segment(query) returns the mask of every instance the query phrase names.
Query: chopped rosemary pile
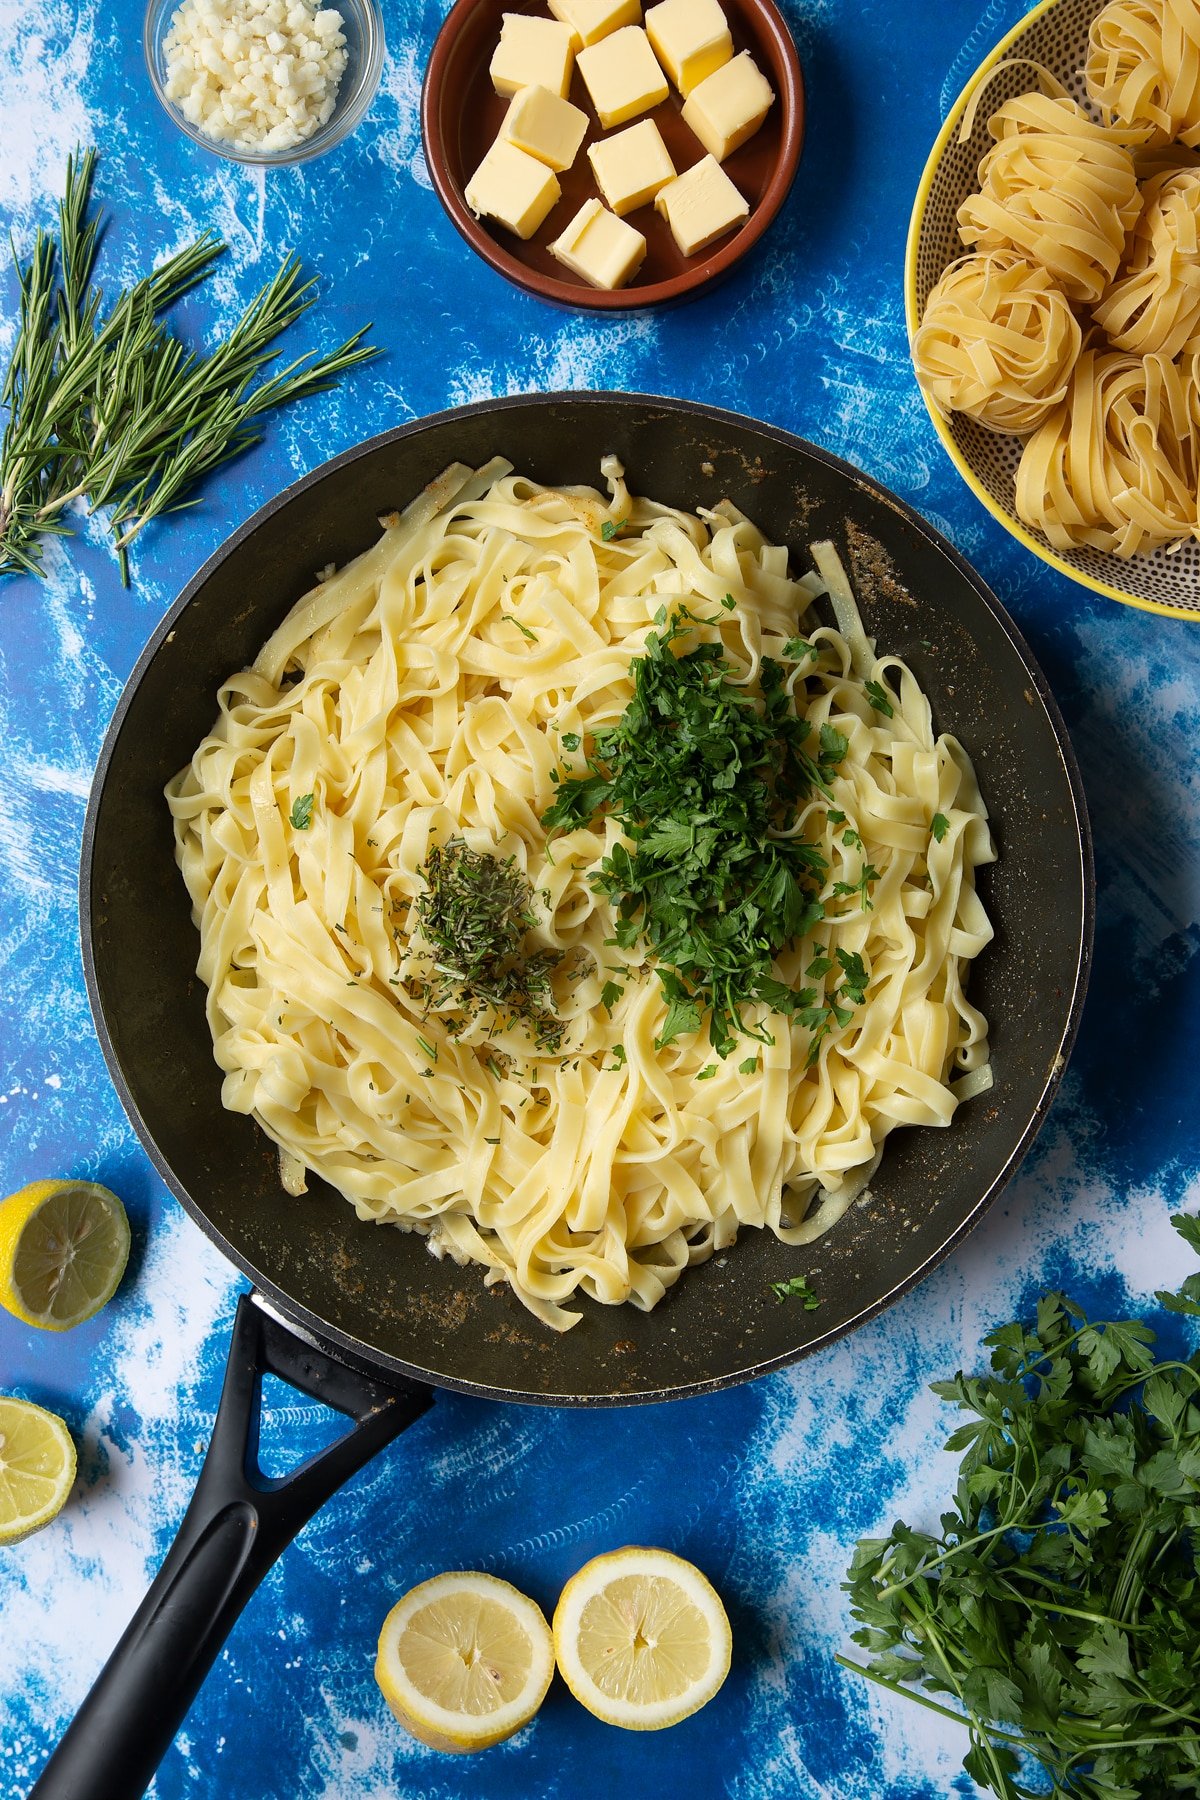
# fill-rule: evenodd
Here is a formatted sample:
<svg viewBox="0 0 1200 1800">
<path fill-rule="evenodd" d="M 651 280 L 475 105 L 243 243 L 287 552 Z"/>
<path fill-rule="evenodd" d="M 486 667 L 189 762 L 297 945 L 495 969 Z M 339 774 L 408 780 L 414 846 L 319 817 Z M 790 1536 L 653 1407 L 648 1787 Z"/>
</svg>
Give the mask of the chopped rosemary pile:
<svg viewBox="0 0 1200 1800">
<path fill-rule="evenodd" d="M 329 355 L 305 354 L 263 380 L 259 375 L 275 355 L 274 340 L 313 304 L 315 283 L 302 281 L 298 258 L 287 258 L 223 341 L 207 354 L 187 350 L 157 316 L 204 279 L 227 246 L 206 234 L 104 305 L 107 296 L 92 280 L 102 221 L 89 210 L 95 155 L 69 159 L 57 241 L 39 228 L 28 264 L 16 260 L 20 294 L 17 336 L 0 395 L 8 414 L 0 450 L 0 575 L 40 572 L 43 538 L 70 533 L 66 509 L 84 498 L 91 513 L 107 507 L 125 584 L 130 543 L 154 516 L 185 506 L 197 481 L 262 437 L 257 420 L 274 408 L 327 387 L 346 369 L 376 354 L 357 333 Z"/>
<path fill-rule="evenodd" d="M 429 975 L 408 980 L 407 987 L 428 1009 L 462 1013 L 457 1030 L 486 1010 L 492 1010 L 499 1029 L 518 1021 L 525 1025 L 538 1048 L 557 1053 L 565 1027 L 556 1015 L 550 975 L 561 959 L 559 951 L 526 947 L 526 936 L 536 928 L 531 885 L 512 857 L 504 859 L 470 849 L 461 839 L 432 848 L 420 873 L 426 887 L 415 903 L 415 921 L 427 951 L 417 949 L 429 966 Z"/>
<path fill-rule="evenodd" d="M 829 783 L 849 748 L 845 736 L 826 723 L 815 737 L 788 697 L 783 665 L 763 657 L 758 696 L 727 679 L 734 671 L 719 642 L 702 642 L 680 655 L 674 646 L 704 621 L 681 606 L 647 638 L 645 653 L 633 660 L 634 697 L 615 726 L 595 733 L 584 776 L 558 775 L 558 794 L 542 820 L 547 828 L 566 831 L 587 824 L 602 810 L 616 816 L 630 845 L 616 844 L 591 880 L 617 907 L 616 944 L 630 950 L 644 936 L 655 958 L 668 1011 L 657 1047 L 699 1030 L 707 1009 L 710 1043 L 725 1058 L 744 1034 L 770 1043 L 770 1033 L 747 1022 L 742 1009 L 756 1000 L 797 1018 L 811 1033 L 810 1062 L 833 1024 L 847 1025 L 868 977 L 860 958 L 838 953 L 842 985 L 823 999 L 815 988 L 791 989 L 772 972 L 773 957 L 787 944 L 808 934 L 824 917 L 820 891 L 829 869 L 821 849 L 789 833 L 799 805 L 815 791 L 832 801 Z M 866 907 L 875 871 L 867 865 L 856 891 Z M 820 952 L 807 974 L 820 977 L 835 964 Z"/>
<path fill-rule="evenodd" d="M 891 1689 L 969 1725 L 971 1745 L 963 1767 L 980 1786 L 1005 1800 L 1156 1800 L 1200 1792 L 1200 1709 L 1195 1678 L 1200 1662 L 1200 1356 L 1156 1362 L 1149 1347 L 1155 1334 L 1139 1321 L 1092 1323 L 1063 1295 L 1050 1292 L 1039 1301 L 1035 1325 L 1011 1324 L 991 1334 L 992 1375 L 936 1383 L 933 1390 L 969 1416 L 946 1446 L 964 1454 L 953 1499 L 934 1534 L 895 1524 L 888 1539 L 860 1541 L 846 1583 L 868 1665 L 837 1660 Z M 1171 1311 L 1200 1316 L 1199 1273 L 1159 1299 Z M 1200 1250 L 1200 1219 L 1178 1215 L 1173 1222 L 1194 1249 Z M 928 1698 L 929 1692 L 951 1696 L 953 1711 Z"/>
</svg>

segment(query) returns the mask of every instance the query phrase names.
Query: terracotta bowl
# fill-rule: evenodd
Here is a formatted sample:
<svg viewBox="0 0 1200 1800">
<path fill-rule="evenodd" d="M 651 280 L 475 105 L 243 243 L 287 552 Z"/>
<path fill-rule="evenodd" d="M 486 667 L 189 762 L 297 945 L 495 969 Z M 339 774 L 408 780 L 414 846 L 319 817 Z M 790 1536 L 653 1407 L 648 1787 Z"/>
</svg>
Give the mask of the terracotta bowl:
<svg viewBox="0 0 1200 1800">
<path fill-rule="evenodd" d="M 776 100 L 758 133 L 725 161 L 725 170 L 750 203 L 751 214 L 742 227 L 695 257 L 685 258 L 678 251 L 667 225 L 650 204 L 626 216 L 647 239 L 646 258 L 630 286 L 616 291 L 598 290 L 573 278 L 551 255 L 548 247 L 586 199 L 598 194 L 586 152 L 587 145 L 603 135 L 577 70 L 568 97 L 590 116 L 588 134 L 572 168 L 559 177 L 563 195 L 535 236 L 525 243 L 490 219 L 477 219 L 465 203 L 462 191 L 498 133 L 509 102 L 493 91 L 488 69 L 506 11 L 550 15 L 536 0 L 456 0 L 435 42 L 423 86 L 422 125 L 425 153 L 433 184 L 454 224 L 471 247 L 502 275 L 526 291 L 558 305 L 606 311 L 625 311 L 667 304 L 693 295 L 722 278 L 758 241 L 780 209 L 794 179 L 803 142 L 805 111 L 803 74 L 794 42 L 773 0 L 722 0 L 737 52 L 749 50 L 775 90 Z M 666 101 L 642 117 L 654 118 L 679 173 L 701 159 L 705 150 L 680 117 L 682 101 L 673 87 Z"/>
</svg>

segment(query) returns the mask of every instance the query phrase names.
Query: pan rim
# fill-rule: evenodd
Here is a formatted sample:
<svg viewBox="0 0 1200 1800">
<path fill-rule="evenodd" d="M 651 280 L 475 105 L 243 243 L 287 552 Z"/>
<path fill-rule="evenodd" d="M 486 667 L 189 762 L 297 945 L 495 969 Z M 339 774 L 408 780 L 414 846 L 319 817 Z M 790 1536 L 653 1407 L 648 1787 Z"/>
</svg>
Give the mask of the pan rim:
<svg viewBox="0 0 1200 1800">
<path fill-rule="evenodd" d="M 170 1191 L 209 1240 L 301 1332 L 353 1365 L 477 1397 L 528 1405 L 624 1407 L 709 1394 L 778 1370 L 821 1350 L 880 1315 L 939 1266 L 983 1218 L 1025 1157 L 1056 1094 L 1077 1035 L 1090 973 L 1095 923 L 1096 890 L 1092 838 L 1081 774 L 1061 712 L 1045 677 L 1017 625 L 984 580 L 942 533 L 904 500 L 856 466 L 784 428 L 731 410 L 669 396 L 590 389 L 509 395 L 444 409 L 389 429 L 343 451 L 288 484 L 224 539 L 190 580 L 149 637 L 127 679 L 104 736 L 91 785 L 81 844 L 79 892 L 80 932 L 85 985 L 99 1042 L 117 1095 L 144 1149 Z M 216 571 L 266 520 L 332 474 L 389 445 L 468 417 L 563 404 L 652 409 L 752 432 L 826 466 L 851 486 L 894 511 L 911 529 L 946 558 L 989 613 L 1024 668 L 1048 720 L 1063 767 L 1080 854 L 1079 885 L 1071 900 L 1080 909 L 1080 930 L 1062 1031 L 1023 1131 L 982 1194 L 930 1255 L 852 1317 L 785 1351 L 738 1368 L 684 1382 L 630 1392 L 592 1393 L 548 1392 L 484 1383 L 426 1369 L 361 1341 L 299 1303 L 223 1234 L 176 1174 L 159 1149 L 125 1077 L 103 1006 L 93 944 L 93 857 L 101 797 L 123 725 L 148 668 L 187 607 Z"/>
</svg>

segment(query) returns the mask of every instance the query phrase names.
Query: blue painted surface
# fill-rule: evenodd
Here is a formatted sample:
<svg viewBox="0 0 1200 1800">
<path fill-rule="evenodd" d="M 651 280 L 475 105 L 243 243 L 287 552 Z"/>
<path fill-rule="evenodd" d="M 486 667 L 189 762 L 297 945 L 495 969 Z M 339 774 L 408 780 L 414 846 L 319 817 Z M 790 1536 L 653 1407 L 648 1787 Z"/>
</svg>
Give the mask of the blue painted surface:
<svg viewBox="0 0 1200 1800">
<path fill-rule="evenodd" d="M 80 1483 L 56 1525 L 0 1557 L 0 1800 L 22 1796 L 138 1601 L 186 1504 L 213 1416 L 238 1280 L 162 1189 L 118 1107 L 92 1029 L 80 970 L 75 874 L 87 789 L 107 720 L 142 643 L 186 578 L 238 523 L 291 478 L 366 435 L 449 403 L 532 388 L 607 386 L 690 394 L 788 426 L 867 468 L 948 533 L 1013 611 L 1049 675 L 1080 756 L 1096 833 L 1100 909 L 1095 976 L 1074 1061 L 1036 1149 L 990 1219 L 936 1276 L 848 1342 L 755 1386 L 661 1408 L 554 1415 L 449 1396 L 310 1524 L 247 1610 L 155 1782 L 160 1800 L 423 1800 L 653 1793 L 699 1800 L 933 1800 L 974 1791 L 959 1770 L 962 1734 L 843 1675 L 831 1660 L 849 1633 L 839 1582 L 855 1537 L 899 1515 L 931 1523 L 954 1466 L 937 1452 L 950 1422 L 926 1381 L 980 1361 L 980 1337 L 1052 1282 L 1105 1309 L 1143 1306 L 1182 1270 L 1167 1212 L 1200 1201 L 1195 1070 L 1200 1066 L 1200 628 L 1120 608 L 1058 578 L 1008 539 L 957 481 L 926 420 L 907 361 L 900 290 L 904 230 L 924 155 L 963 77 L 1022 10 L 1015 0 L 785 1 L 809 79 L 809 139 L 792 199 L 755 258 L 714 295 L 662 317 L 602 322 L 542 308 L 471 259 L 431 192 L 418 141 L 419 77 L 446 0 L 388 0 L 385 82 L 363 127 L 327 160 L 267 177 L 215 161 L 174 133 L 149 94 L 130 0 L 0 0 L 0 211 L 23 245 L 49 215 L 73 144 L 100 149 L 99 198 L 113 216 L 102 266 L 115 281 L 211 226 L 231 243 L 218 275 L 184 313 L 185 328 L 209 332 L 234 317 L 284 248 L 297 247 L 322 280 L 322 305 L 295 341 L 331 341 L 370 318 L 388 359 L 275 424 L 268 441 L 210 484 L 203 506 L 146 534 L 127 593 L 99 531 L 49 553 L 47 579 L 0 588 L 0 1192 L 48 1171 L 95 1176 L 124 1196 L 136 1234 L 131 1275 L 106 1313 L 65 1340 L 48 1340 L 0 1314 L 0 1386 L 54 1407 L 80 1442 Z M 634 1737 L 597 1725 L 557 1685 L 532 1728 L 481 1759 L 443 1759 L 400 1737 L 370 1674 L 379 1620 L 406 1587 L 445 1566 L 494 1569 L 551 1607 L 564 1578 L 592 1552 L 627 1541 L 659 1542 L 697 1560 L 724 1594 L 735 1627 L 735 1669 L 716 1703 L 675 1732 Z M 296 1444 L 313 1441 L 320 1423 L 302 1406 L 266 1422 Z M 0 277 L 0 352 L 12 341 L 15 285 Z"/>
</svg>

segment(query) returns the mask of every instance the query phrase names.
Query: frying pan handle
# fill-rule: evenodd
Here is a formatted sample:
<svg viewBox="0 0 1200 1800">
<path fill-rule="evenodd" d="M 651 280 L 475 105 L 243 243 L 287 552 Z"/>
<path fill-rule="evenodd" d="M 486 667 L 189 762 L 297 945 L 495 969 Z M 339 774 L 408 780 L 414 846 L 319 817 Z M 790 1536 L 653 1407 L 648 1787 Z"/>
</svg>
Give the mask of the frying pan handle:
<svg viewBox="0 0 1200 1800">
<path fill-rule="evenodd" d="M 209 1449 L 196 1490 L 172 1547 L 152 1587 L 30 1794 L 29 1800 L 135 1800 L 143 1794 L 240 1612 L 265 1574 L 312 1514 L 377 1452 L 430 1406 L 434 1392 L 414 1382 L 387 1383 L 365 1376 L 292 1334 L 248 1295 L 239 1299 L 222 1395 Z M 286 1478 L 267 1479 L 258 1466 L 258 1440 L 262 1375 L 268 1371 L 356 1420 L 353 1429 Z"/>
</svg>

